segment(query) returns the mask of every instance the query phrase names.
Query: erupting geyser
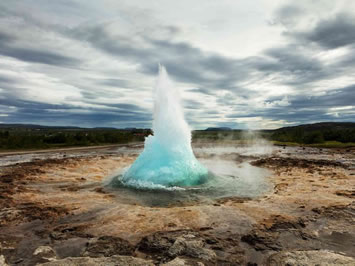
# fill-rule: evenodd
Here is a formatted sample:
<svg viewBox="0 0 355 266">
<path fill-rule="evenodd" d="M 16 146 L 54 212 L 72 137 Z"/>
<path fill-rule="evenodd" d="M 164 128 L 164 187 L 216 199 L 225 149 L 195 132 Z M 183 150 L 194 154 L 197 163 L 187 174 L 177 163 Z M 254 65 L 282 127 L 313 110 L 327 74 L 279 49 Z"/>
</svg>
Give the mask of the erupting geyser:
<svg viewBox="0 0 355 266">
<path fill-rule="evenodd" d="M 184 115 L 179 94 L 177 90 L 172 84 L 164 67 L 159 65 L 159 74 L 156 87 L 154 93 L 154 115 L 153 128 L 154 136 L 148 136 L 145 141 L 145 146 L 143 151 L 132 165 L 123 175 L 121 180 L 124 184 L 137 187 L 147 187 L 151 188 L 163 186 L 165 187 L 180 186 L 194 186 L 204 183 L 208 175 L 208 170 L 201 164 L 197 161 L 192 150 L 191 143 L 191 133 L 188 125 L 184 118 Z"/>
</svg>

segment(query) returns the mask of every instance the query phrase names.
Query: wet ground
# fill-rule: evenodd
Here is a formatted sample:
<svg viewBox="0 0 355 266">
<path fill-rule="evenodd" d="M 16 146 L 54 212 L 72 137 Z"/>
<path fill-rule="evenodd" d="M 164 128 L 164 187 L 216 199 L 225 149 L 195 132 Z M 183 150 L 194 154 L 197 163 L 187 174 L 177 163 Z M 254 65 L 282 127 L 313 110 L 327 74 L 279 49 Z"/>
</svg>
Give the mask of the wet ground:
<svg viewBox="0 0 355 266">
<path fill-rule="evenodd" d="M 169 192 L 155 195 L 142 196 L 140 192 L 129 190 L 117 190 L 107 186 L 111 179 L 131 164 L 142 149 L 141 145 L 134 144 L 129 146 L 55 152 L 36 154 L 7 155 L 0 158 L 0 254 L 9 265 L 33 265 L 57 260 L 58 264 L 49 265 L 70 265 L 59 260 L 69 257 L 113 258 L 114 254 L 141 258 L 148 263 L 178 265 L 178 259 L 188 265 L 257 265 L 283 265 L 281 259 L 304 256 L 310 261 L 311 254 L 326 259 L 330 255 L 332 261 L 353 263 L 355 255 L 355 149 L 326 149 L 295 147 L 245 146 L 201 144 L 195 145 L 194 150 L 199 160 L 209 166 L 214 171 L 228 175 L 232 172 L 238 172 L 237 176 L 249 175 L 244 180 L 252 180 L 247 186 L 260 182 L 260 176 L 267 184 L 267 188 L 256 193 L 220 195 L 216 197 L 180 197 Z"/>
</svg>

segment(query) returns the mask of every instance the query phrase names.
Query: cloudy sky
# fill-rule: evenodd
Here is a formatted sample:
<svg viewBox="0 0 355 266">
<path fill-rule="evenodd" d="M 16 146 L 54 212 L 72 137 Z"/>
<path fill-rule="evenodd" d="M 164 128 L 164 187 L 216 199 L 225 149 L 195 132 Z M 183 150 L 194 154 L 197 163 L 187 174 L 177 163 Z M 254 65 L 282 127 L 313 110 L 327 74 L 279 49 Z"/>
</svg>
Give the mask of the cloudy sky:
<svg viewBox="0 0 355 266">
<path fill-rule="evenodd" d="M 88 127 L 150 127 L 152 122 L 152 88 L 155 82 L 159 62 L 165 65 L 171 77 L 183 96 L 186 118 L 193 129 L 200 129 L 212 126 L 226 126 L 234 128 L 270 128 L 322 121 L 355 121 L 355 0 L 300 0 L 296 1 L 278 0 L 221 0 L 217 1 L 199 0 L 126 0 L 55 0 L 1 0 L 0 5 L 0 123 L 27 123 L 49 125 L 70 125 Z"/>
</svg>

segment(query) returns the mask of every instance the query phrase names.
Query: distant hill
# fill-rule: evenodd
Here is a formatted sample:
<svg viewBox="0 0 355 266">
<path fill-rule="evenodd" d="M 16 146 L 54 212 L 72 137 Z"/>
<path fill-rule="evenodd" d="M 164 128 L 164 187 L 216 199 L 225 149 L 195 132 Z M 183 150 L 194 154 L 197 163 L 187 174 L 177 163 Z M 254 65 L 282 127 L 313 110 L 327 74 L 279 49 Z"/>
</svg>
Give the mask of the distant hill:
<svg viewBox="0 0 355 266">
<path fill-rule="evenodd" d="M 17 128 L 22 129 L 80 129 L 80 127 L 68 126 L 47 126 L 32 124 L 4 124 L 0 123 L 0 129 L 4 129 L 8 128 L 13 129 Z"/>
<path fill-rule="evenodd" d="M 268 137 L 273 140 L 284 142 L 293 142 L 309 144 L 318 143 L 323 143 L 329 141 L 336 141 L 344 143 L 355 143 L 355 123 L 349 122 L 324 122 L 322 123 L 308 124 L 289 127 L 285 127 L 273 130 L 265 131 L 260 131 L 269 135 Z"/>
<path fill-rule="evenodd" d="M 228 131 L 232 130 L 231 128 L 227 127 L 210 127 L 204 130 L 207 131 Z"/>
<path fill-rule="evenodd" d="M 54 129 L 67 130 L 112 130 L 117 128 L 111 127 L 99 127 L 89 128 L 73 126 L 48 126 L 33 124 L 1 124 L 0 122 L 0 129 L 29 129 L 33 130 L 40 129 L 51 129 L 56 130 Z"/>
<path fill-rule="evenodd" d="M 351 129 L 355 129 L 355 122 L 322 122 L 320 123 L 309 124 L 305 124 L 294 126 L 284 127 L 276 129 L 264 130 L 259 130 L 257 131 L 268 132 L 286 131 L 303 130 L 308 131 L 329 130 Z M 230 131 L 234 129 L 232 129 L 228 127 L 210 127 L 204 130 L 205 131 Z"/>
<path fill-rule="evenodd" d="M 272 130 L 270 131 L 281 131 L 279 130 L 285 131 L 299 129 L 310 131 L 334 129 L 355 129 L 355 122 L 323 122 L 319 123 L 309 124 L 304 124 L 296 126 L 284 127 L 278 129 Z"/>
<path fill-rule="evenodd" d="M 110 127 L 95 127 L 91 129 L 105 130 L 114 130 L 118 128 Z"/>
</svg>

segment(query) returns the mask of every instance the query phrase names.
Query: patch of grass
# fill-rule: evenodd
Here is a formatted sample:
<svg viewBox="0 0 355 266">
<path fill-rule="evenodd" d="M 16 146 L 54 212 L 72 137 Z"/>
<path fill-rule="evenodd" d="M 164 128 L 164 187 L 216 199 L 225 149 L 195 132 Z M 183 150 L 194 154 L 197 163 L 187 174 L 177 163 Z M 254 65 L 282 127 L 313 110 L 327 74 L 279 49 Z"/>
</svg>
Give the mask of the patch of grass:
<svg viewBox="0 0 355 266">
<path fill-rule="evenodd" d="M 294 142 L 288 142 L 276 141 L 272 141 L 270 142 L 276 146 L 300 146 L 305 144 L 302 144 Z"/>
<path fill-rule="evenodd" d="M 344 143 L 336 141 L 326 141 L 322 143 L 310 144 L 305 144 L 294 142 L 286 142 L 276 141 L 272 141 L 273 144 L 277 146 L 304 146 L 309 147 L 328 148 L 346 148 L 355 147 L 355 143 L 351 142 L 347 143 Z"/>
<path fill-rule="evenodd" d="M 315 147 L 332 148 L 346 148 L 355 147 L 355 143 L 351 142 L 347 143 L 344 143 L 336 141 L 327 141 L 323 143 L 313 144 L 308 145 L 308 146 Z"/>
</svg>

